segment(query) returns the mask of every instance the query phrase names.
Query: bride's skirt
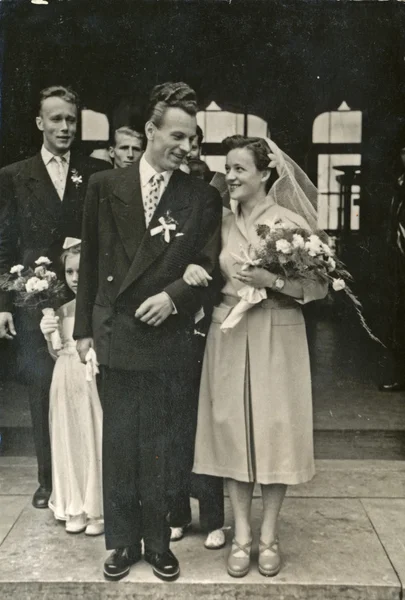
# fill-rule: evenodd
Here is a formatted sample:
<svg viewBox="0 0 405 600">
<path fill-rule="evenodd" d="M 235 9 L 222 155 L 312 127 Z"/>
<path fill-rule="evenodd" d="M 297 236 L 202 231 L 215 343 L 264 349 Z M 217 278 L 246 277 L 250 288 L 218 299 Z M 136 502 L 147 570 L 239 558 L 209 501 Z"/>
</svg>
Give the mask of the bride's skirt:
<svg viewBox="0 0 405 600">
<path fill-rule="evenodd" d="M 102 478 L 101 463 L 102 441 L 102 411 L 95 381 L 86 382 L 85 366 L 81 363 L 77 351 L 73 349 L 63 351 L 56 361 L 50 393 L 50 430 L 52 454 L 52 466 L 53 488 L 49 506 L 57 519 L 65 520 L 70 516 L 75 516 L 83 513 L 89 518 L 98 518 L 103 515 L 102 498 Z"/>
</svg>

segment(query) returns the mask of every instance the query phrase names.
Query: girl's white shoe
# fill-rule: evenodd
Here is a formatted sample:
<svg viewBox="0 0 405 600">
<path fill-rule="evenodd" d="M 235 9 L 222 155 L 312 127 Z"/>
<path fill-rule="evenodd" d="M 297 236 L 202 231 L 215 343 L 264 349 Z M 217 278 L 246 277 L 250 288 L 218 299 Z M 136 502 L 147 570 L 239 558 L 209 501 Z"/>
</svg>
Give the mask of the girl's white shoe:
<svg viewBox="0 0 405 600">
<path fill-rule="evenodd" d="M 224 547 L 226 542 L 224 530 L 220 529 L 209 532 L 204 544 L 205 548 L 210 549 L 220 549 Z"/>
<path fill-rule="evenodd" d="M 66 519 L 65 529 L 69 533 L 77 534 L 82 532 L 86 530 L 87 523 L 85 514 L 80 514 L 82 515 L 71 516 Z"/>
<path fill-rule="evenodd" d="M 89 519 L 87 526 L 85 530 L 85 535 L 92 536 L 96 536 L 100 535 L 104 533 L 104 520 L 100 518 L 101 519 Z"/>
</svg>

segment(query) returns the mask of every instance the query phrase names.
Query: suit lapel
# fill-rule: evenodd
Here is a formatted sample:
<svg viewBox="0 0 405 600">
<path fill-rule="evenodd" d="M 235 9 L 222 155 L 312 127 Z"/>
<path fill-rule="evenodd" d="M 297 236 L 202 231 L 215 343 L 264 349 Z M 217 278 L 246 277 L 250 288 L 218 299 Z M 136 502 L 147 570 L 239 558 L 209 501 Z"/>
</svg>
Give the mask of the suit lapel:
<svg viewBox="0 0 405 600">
<path fill-rule="evenodd" d="M 40 153 L 39 153 L 32 158 L 31 166 L 26 183 L 35 198 L 42 209 L 45 209 L 54 219 L 58 217 L 62 208 L 62 204 L 45 166 Z"/>
<path fill-rule="evenodd" d="M 63 199 L 63 204 L 75 204 L 79 201 L 81 196 L 80 191 L 84 184 L 84 175 L 80 170 L 76 157 L 71 153 L 71 158 L 69 163 L 69 167 L 67 176 L 65 189 Z M 78 182 L 78 180 L 75 184 L 72 178 L 75 175 L 82 178 L 82 183 Z"/>
<path fill-rule="evenodd" d="M 147 230 L 145 231 L 126 277 L 121 286 L 119 293 L 120 294 L 146 271 L 157 258 L 171 245 L 165 241 L 163 235 L 159 234 L 152 236 L 151 231 L 156 227 L 160 225 L 159 218 L 163 217 L 167 220 L 170 216 L 176 223 L 176 229 L 180 230 L 189 214 L 189 196 L 187 189 L 184 185 L 183 177 L 187 178 L 188 176 L 179 171 L 174 171 Z M 143 213 L 143 204 L 141 199 L 141 207 Z M 171 235 L 175 235 L 175 230 Z"/>
<path fill-rule="evenodd" d="M 146 230 L 143 204 L 140 184 L 139 167 L 139 163 L 134 165 L 121 170 L 119 178 L 110 199 L 111 207 L 116 225 L 122 242 L 129 259 L 132 263 Z"/>
</svg>

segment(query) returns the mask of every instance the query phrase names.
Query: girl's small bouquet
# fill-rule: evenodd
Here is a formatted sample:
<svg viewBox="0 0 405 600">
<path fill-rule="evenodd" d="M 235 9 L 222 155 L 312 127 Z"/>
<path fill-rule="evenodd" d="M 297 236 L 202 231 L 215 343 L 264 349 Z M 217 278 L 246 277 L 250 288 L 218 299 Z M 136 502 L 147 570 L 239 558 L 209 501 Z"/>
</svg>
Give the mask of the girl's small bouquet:
<svg viewBox="0 0 405 600">
<path fill-rule="evenodd" d="M 47 257 L 41 256 L 35 261 L 36 267 L 32 268 L 30 267 L 26 268 L 22 265 L 16 265 L 11 268 L 9 272 L 0 276 L 0 290 L 14 293 L 14 304 L 31 310 L 41 308 L 43 314 L 49 314 L 54 315 L 54 308 L 60 305 L 65 298 L 66 292 L 66 288 L 65 283 L 59 280 L 54 272 L 48 268 L 51 262 Z M 51 342 L 54 349 L 59 350 L 62 346 L 59 332 L 55 331 L 51 337 Z"/>
<path fill-rule="evenodd" d="M 328 238 L 323 231 L 312 232 L 302 228 L 290 228 L 278 217 L 274 221 L 256 225 L 256 230 L 259 240 L 258 244 L 250 249 L 249 254 L 243 251 L 243 256 L 233 255 L 236 261 L 242 265 L 242 270 L 252 267 L 261 267 L 280 277 L 290 280 L 298 280 L 304 285 L 308 282 L 317 282 L 327 284 L 336 292 L 343 290 L 353 303 L 362 325 L 372 339 L 381 343 L 372 333 L 365 320 L 361 311 L 361 303 L 353 293 L 347 282 L 352 281 L 351 275 L 344 267 L 343 263 L 337 259 L 327 242 Z M 267 294 L 264 289 L 255 289 L 250 286 L 245 286 L 238 293 L 242 299 L 223 323 L 222 329 L 226 330 L 235 325 L 240 319 L 244 311 L 265 298 Z"/>
</svg>

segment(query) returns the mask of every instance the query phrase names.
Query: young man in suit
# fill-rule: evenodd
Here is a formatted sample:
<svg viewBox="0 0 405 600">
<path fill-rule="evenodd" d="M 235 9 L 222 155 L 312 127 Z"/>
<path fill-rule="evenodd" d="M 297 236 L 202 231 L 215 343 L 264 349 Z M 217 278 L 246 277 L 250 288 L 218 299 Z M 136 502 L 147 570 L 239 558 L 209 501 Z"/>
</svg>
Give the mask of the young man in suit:
<svg viewBox="0 0 405 600">
<path fill-rule="evenodd" d="M 123 126 L 114 131 L 109 150 L 109 155 L 115 168 L 125 168 L 131 165 L 140 158 L 143 150 L 144 134 L 135 130 L 128 126 Z"/>
<path fill-rule="evenodd" d="M 13 264 L 21 263 L 27 266 L 35 266 L 34 261 L 41 255 L 48 256 L 55 264 L 61 253 L 64 237 L 80 237 L 84 198 L 89 177 L 96 172 L 110 167 L 104 162 L 74 154 L 71 150 L 77 127 L 78 97 L 71 89 L 60 86 L 52 86 L 41 91 L 38 114 L 36 123 L 43 136 L 42 150 L 32 157 L 0 169 L 0 273 L 7 273 Z M 53 362 L 47 351 L 46 343 L 39 328 L 40 311 L 18 311 L 16 327 L 13 316 L 13 303 L 11 294 L 0 292 L 0 338 L 16 339 L 22 374 L 29 387 L 29 397 L 35 445 L 38 462 L 38 473 L 39 487 L 33 496 L 33 505 L 37 508 L 46 508 L 51 491 L 51 458 L 48 421 L 49 403 L 49 392 L 53 367 Z"/>
<path fill-rule="evenodd" d="M 120 580 L 141 557 L 141 539 L 145 540 L 145 558 L 152 566 L 154 574 L 165 581 L 176 580 L 180 571 L 177 559 L 169 549 L 170 531 L 168 520 L 168 482 L 175 488 L 191 471 L 194 442 L 193 429 L 193 409 L 189 406 L 195 384 L 194 318 L 209 293 L 209 288 L 189 287 L 182 278 L 187 265 L 200 259 L 211 273 L 216 268 L 220 248 L 221 202 L 218 192 L 206 183 L 183 173 L 180 168 L 195 135 L 197 106 L 195 92 L 184 83 L 169 83 L 158 86 L 152 91 L 145 130 L 148 145 L 141 159 L 131 167 L 93 176 L 87 194 L 82 235 L 81 273 L 77 297 L 76 321 L 74 334 L 82 360 L 93 343 L 103 371 L 103 473 L 106 546 L 114 551 L 104 564 L 105 578 L 112 580 Z"/>
</svg>

